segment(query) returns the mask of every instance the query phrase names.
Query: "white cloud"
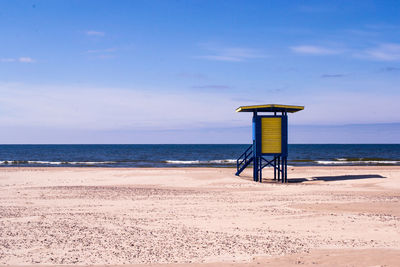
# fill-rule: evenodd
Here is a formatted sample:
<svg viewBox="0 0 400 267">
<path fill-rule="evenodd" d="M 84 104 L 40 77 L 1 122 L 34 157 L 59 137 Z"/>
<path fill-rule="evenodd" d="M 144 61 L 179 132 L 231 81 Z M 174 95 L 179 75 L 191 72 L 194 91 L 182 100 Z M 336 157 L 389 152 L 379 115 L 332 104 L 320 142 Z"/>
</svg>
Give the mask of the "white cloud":
<svg viewBox="0 0 400 267">
<path fill-rule="evenodd" d="M 397 44 L 390 43 L 386 44 L 382 44 L 375 48 L 369 49 L 368 49 L 364 52 L 365 56 L 373 59 L 384 61 L 399 61 L 400 59 L 400 44 Z"/>
<path fill-rule="evenodd" d="M 151 139 L 146 139 L 146 135 L 167 130 L 176 130 L 178 134 L 168 134 L 177 143 L 184 134 L 180 130 L 190 130 L 210 128 L 244 126 L 248 135 L 246 140 L 251 140 L 251 115 L 234 113 L 237 106 L 262 103 L 266 98 L 269 103 L 280 103 L 284 97 L 287 104 L 306 105 L 305 110 L 290 117 L 290 124 L 313 124 L 317 125 L 328 124 L 359 123 L 392 122 L 398 121 L 397 113 L 399 94 L 394 84 L 371 84 L 369 80 L 359 86 L 366 87 L 367 91 L 351 92 L 352 85 L 339 91 L 334 87 L 321 89 L 303 90 L 296 94 L 285 92 L 273 94 L 266 91 L 260 92 L 255 100 L 247 99 L 248 92 L 235 93 L 230 90 L 193 90 L 189 91 L 162 89 L 164 90 L 154 90 L 150 88 L 96 88 L 77 86 L 28 85 L 19 83 L 0 83 L 0 125 L 8 129 L 36 129 L 43 142 L 73 142 L 78 143 L 85 138 L 81 131 L 89 131 L 96 136 L 100 132 L 128 132 L 151 143 Z M 24 137 L 25 143 L 33 141 L 28 130 L 17 130 L 18 135 Z M 118 136 L 110 133 L 102 142 L 123 142 Z M 55 136 L 50 136 L 46 129 L 60 130 L 59 134 L 64 134 L 64 141 Z M 199 142 L 216 141 L 213 135 L 205 136 L 198 134 Z M 383 93 L 370 89 L 380 87 L 389 91 Z M 365 110 L 360 106 L 368 106 L 371 111 L 365 117 Z M 6 133 L 7 140 L 23 140 L 13 138 L 12 134 Z M 164 138 L 159 136 L 152 142 L 163 142 Z M 88 137 L 85 142 L 97 142 Z M 234 135 L 227 133 L 227 140 Z M 72 135 L 76 139 L 69 139 Z M 135 142 L 134 138 L 130 142 Z"/>
<path fill-rule="evenodd" d="M 197 58 L 205 59 L 207 60 L 220 61 L 237 62 L 243 61 L 243 58 L 241 58 L 233 56 L 222 56 L 212 55 L 208 55 L 206 56 L 198 56 Z"/>
<path fill-rule="evenodd" d="M 128 129 L 137 130 L 160 130 L 177 129 L 224 124 L 236 125 L 232 119 L 237 117 L 234 111 L 237 106 L 228 101 L 222 105 L 220 99 L 227 98 L 226 93 L 222 92 L 193 92 L 189 94 L 167 90 L 162 91 L 142 88 L 138 89 L 104 88 L 93 88 L 73 86 L 56 86 L 13 84 L 0 84 L 0 105 L 2 109 L 0 116 L 0 125 L 14 127 L 20 126 L 33 127 L 59 127 L 71 129 L 108 130 Z"/>
<path fill-rule="evenodd" d="M 204 44 L 200 46 L 209 52 L 209 54 L 201 56 L 197 56 L 196 58 L 217 61 L 238 62 L 245 61 L 250 59 L 254 59 L 265 58 L 266 56 L 258 51 L 254 49 L 245 48 L 237 47 L 220 47 L 208 44 Z"/>
<path fill-rule="evenodd" d="M 1 57 L 0 62 L 14 62 L 17 61 L 13 58 L 2 58 Z"/>
<path fill-rule="evenodd" d="M 105 36 L 105 32 L 96 31 L 90 30 L 91 31 L 86 31 L 86 35 L 91 36 L 96 36 L 101 37 Z"/>
<path fill-rule="evenodd" d="M 107 48 L 105 49 L 95 49 L 85 51 L 88 53 L 111 53 L 116 51 L 116 49 L 114 48 Z"/>
<path fill-rule="evenodd" d="M 327 125 L 337 124 L 336 125 L 342 124 L 377 123 L 390 123 L 399 121 L 396 111 L 398 108 L 398 101 L 400 94 L 395 92 L 393 93 L 388 92 L 382 93 L 367 90 L 357 92 L 349 90 L 330 90 L 326 89 L 319 92 L 314 91 L 313 93 L 303 95 L 298 101 L 302 101 L 306 107 L 304 112 L 300 112 L 290 120 L 292 121 L 296 120 L 302 124 Z M 367 117 L 365 107 L 368 107 L 368 115 Z"/>
<path fill-rule="evenodd" d="M 319 46 L 307 45 L 300 45 L 302 46 L 298 46 L 290 47 L 290 48 L 293 52 L 301 54 L 320 55 L 331 55 L 338 54 L 342 53 L 342 51 L 323 47 Z"/>
<path fill-rule="evenodd" d="M 334 8 L 330 6 L 326 6 L 326 3 L 324 3 L 324 6 L 315 6 L 305 5 L 299 6 L 298 10 L 301 12 L 310 13 L 316 13 L 329 12 L 333 10 L 334 10 Z"/>
<path fill-rule="evenodd" d="M 318 55 L 333 55 L 346 53 L 349 56 L 356 58 L 360 58 L 377 60 L 382 61 L 400 61 L 400 44 L 392 43 L 385 43 L 379 45 L 375 47 L 368 48 L 363 50 L 352 49 L 348 49 L 344 50 L 328 48 L 319 46 L 307 45 L 296 46 L 290 47 L 292 51 L 299 54 Z"/>
<path fill-rule="evenodd" d="M 95 58 L 102 59 L 114 59 L 115 57 L 114 55 L 110 54 L 101 54 L 99 55 Z"/>
<path fill-rule="evenodd" d="M 20 62 L 27 63 L 33 63 L 34 61 L 32 58 L 28 57 L 21 57 L 17 60 Z"/>
<path fill-rule="evenodd" d="M 106 48 L 104 49 L 95 49 L 87 50 L 86 53 L 90 55 L 91 58 L 102 59 L 112 59 L 116 57 L 114 53 L 118 50 L 115 48 Z"/>
<path fill-rule="evenodd" d="M 18 58 L 2 58 L 1 57 L 0 62 L 13 62 L 28 63 L 32 63 L 36 61 L 30 57 L 20 57 Z"/>
</svg>

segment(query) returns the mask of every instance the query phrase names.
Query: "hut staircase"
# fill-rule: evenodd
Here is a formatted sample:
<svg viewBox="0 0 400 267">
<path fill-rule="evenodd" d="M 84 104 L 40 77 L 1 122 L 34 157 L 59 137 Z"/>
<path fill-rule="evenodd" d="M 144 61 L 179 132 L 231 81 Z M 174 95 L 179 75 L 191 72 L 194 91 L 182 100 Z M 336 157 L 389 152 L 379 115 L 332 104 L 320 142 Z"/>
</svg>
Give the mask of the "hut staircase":
<svg viewBox="0 0 400 267">
<path fill-rule="evenodd" d="M 245 152 L 241 154 L 239 158 L 237 160 L 237 170 L 236 175 L 239 176 L 242 171 L 251 163 L 252 163 L 254 159 L 253 154 L 253 145 L 250 145 L 245 151 Z"/>
</svg>

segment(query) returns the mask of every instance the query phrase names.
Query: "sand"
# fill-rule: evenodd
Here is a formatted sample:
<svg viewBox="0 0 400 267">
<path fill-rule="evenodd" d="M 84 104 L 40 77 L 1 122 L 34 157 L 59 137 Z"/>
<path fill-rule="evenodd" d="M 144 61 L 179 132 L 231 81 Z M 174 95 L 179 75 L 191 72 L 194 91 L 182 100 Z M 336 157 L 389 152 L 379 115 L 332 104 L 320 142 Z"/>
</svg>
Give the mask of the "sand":
<svg viewBox="0 0 400 267">
<path fill-rule="evenodd" d="M 0 265 L 92 265 L 151 264 L 147 266 L 210 266 L 258 266 L 267 264 L 271 266 L 313 266 L 317 265 L 334 266 L 400 266 L 400 167 L 382 166 L 371 167 L 290 167 L 288 175 L 291 183 L 285 184 L 276 183 L 266 180 L 263 184 L 251 182 L 251 170 L 236 178 L 233 168 L 155 168 L 151 169 L 81 168 L 0 168 Z M 265 170 L 263 176 L 271 176 L 270 170 Z"/>
</svg>

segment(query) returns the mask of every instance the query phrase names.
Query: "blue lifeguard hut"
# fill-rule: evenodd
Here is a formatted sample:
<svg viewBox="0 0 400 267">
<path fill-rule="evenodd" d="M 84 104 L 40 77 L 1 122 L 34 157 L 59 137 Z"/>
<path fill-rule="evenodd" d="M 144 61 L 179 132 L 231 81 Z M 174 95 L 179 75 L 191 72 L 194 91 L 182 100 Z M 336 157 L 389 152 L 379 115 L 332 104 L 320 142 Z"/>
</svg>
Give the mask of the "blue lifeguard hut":
<svg viewBox="0 0 400 267">
<path fill-rule="evenodd" d="M 257 182 L 262 182 L 262 169 L 267 166 L 274 167 L 274 180 L 282 181 L 282 183 L 287 182 L 287 167 L 288 145 L 288 123 L 287 114 L 297 112 L 303 110 L 305 106 L 300 106 L 273 104 L 266 104 L 264 105 L 242 106 L 236 109 L 236 112 L 253 112 L 252 127 L 252 135 L 253 143 L 237 160 L 237 170 L 236 175 L 239 175 L 248 166 L 253 162 L 253 180 Z M 268 114 L 259 114 L 261 113 L 270 113 Z"/>
</svg>

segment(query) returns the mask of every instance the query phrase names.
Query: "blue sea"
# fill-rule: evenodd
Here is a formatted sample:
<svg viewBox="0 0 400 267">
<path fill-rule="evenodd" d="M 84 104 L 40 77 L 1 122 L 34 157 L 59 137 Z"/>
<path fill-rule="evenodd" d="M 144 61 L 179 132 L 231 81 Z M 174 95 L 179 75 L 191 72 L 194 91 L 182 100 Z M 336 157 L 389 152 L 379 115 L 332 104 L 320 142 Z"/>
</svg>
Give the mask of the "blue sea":
<svg viewBox="0 0 400 267">
<path fill-rule="evenodd" d="M 105 167 L 235 167 L 236 160 L 249 145 L 226 144 L 216 145 L 171 145 L 166 145 L 0 145 L 0 167 L 34 166 Z M 289 148 L 288 165 L 296 166 L 367 165 L 400 165 L 400 144 L 291 144 Z"/>
</svg>

